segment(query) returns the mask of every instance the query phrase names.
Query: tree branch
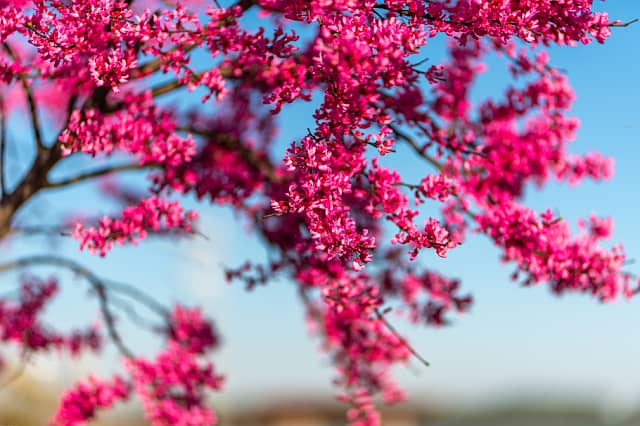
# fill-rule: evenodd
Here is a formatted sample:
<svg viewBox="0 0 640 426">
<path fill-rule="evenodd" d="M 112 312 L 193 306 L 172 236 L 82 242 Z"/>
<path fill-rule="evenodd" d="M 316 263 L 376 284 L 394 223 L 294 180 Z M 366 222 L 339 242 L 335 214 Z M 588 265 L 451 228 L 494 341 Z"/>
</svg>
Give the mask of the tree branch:
<svg viewBox="0 0 640 426">
<path fill-rule="evenodd" d="M 640 20 L 637 18 L 630 21 L 623 23 L 611 23 L 610 22 L 609 27 L 627 27 L 638 22 Z"/>
<path fill-rule="evenodd" d="M 56 137 L 56 141 L 50 147 L 43 150 L 38 150 L 34 160 L 29 169 L 22 179 L 18 182 L 14 190 L 10 193 L 5 195 L 0 202 L 0 240 L 11 233 L 11 222 L 14 215 L 21 207 L 25 203 L 42 188 L 47 181 L 47 174 L 62 157 L 61 150 Z M 67 108 L 67 117 L 63 129 L 67 127 L 77 99 L 76 95 L 69 97 Z M 96 89 L 91 98 L 102 96 Z"/>
<path fill-rule="evenodd" d="M 185 86 L 185 82 L 181 82 L 177 79 L 160 84 L 152 88 L 152 96 L 155 98 L 171 92 L 175 90 L 179 89 Z M 189 80 L 194 81 L 198 81 L 198 80 L 202 73 L 194 73 Z"/>
<path fill-rule="evenodd" d="M 142 304 L 161 317 L 168 318 L 170 314 L 169 310 L 159 302 L 152 297 L 133 286 L 125 283 L 111 281 L 107 281 L 103 284 L 110 290 L 118 292 L 131 298 Z"/>
<path fill-rule="evenodd" d="M 92 287 L 98 297 L 101 313 L 104 320 L 110 338 L 122 355 L 128 358 L 133 357 L 133 354 L 125 345 L 115 325 L 115 319 L 110 309 L 108 297 L 105 284 L 102 279 L 97 276 L 91 271 L 85 267 L 69 259 L 52 255 L 36 255 L 8 262 L 0 265 L 0 273 L 15 269 L 38 265 L 47 265 L 59 267 L 67 269 L 76 274 L 85 278 Z"/>
<path fill-rule="evenodd" d="M 112 166 L 107 166 L 74 176 L 53 182 L 47 181 L 43 187 L 45 189 L 58 188 L 72 185 L 81 182 L 109 174 L 127 171 L 137 171 L 156 168 L 158 167 L 158 165 L 152 164 L 148 164 L 142 165 L 138 163 L 132 163 L 128 164 L 124 164 Z"/>
<path fill-rule="evenodd" d="M 59 235 L 64 236 L 70 234 L 70 230 L 65 232 L 65 226 L 47 225 L 36 225 L 34 226 L 17 226 L 12 228 L 8 235 L 22 235 L 26 236 L 41 235 Z"/>
<path fill-rule="evenodd" d="M 439 171 L 441 171 L 444 169 L 444 165 L 439 162 L 435 159 L 427 154 L 426 153 L 423 148 L 419 146 L 417 142 L 411 137 L 405 133 L 401 131 L 395 126 L 391 124 L 386 124 L 394 133 L 397 137 L 407 142 L 416 153 Z"/>
<path fill-rule="evenodd" d="M 30 87 L 25 77 L 21 75 L 19 78 L 28 103 L 32 126 L 36 141 L 38 150 L 42 151 L 46 149 L 43 141 L 40 124 L 37 111 L 37 106 Z M 12 60 L 16 61 L 17 57 L 7 42 L 3 43 L 4 49 L 11 58 Z"/>
<path fill-rule="evenodd" d="M 4 103 L 4 99 L 0 97 L 0 201 L 4 198 L 6 190 L 5 187 L 5 162 L 6 140 L 7 129 L 6 128 L 6 115 Z"/>
<path fill-rule="evenodd" d="M 424 359 L 408 342 L 405 338 L 402 337 L 391 323 L 387 320 L 382 312 L 377 308 L 375 312 L 377 317 L 377 318 L 381 320 L 387 329 L 398 338 L 403 345 L 410 351 L 410 353 L 424 365 L 428 367 L 430 366 L 429 362 Z"/>
</svg>

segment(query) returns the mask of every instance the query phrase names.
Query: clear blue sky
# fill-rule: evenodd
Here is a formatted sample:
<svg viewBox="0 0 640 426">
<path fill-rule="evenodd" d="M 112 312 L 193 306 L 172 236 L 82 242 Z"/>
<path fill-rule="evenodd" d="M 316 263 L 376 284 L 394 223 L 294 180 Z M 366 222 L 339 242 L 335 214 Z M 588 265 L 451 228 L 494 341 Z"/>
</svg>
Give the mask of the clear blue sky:
<svg viewBox="0 0 640 426">
<path fill-rule="evenodd" d="M 513 267 L 499 264 L 497 251 L 485 238 L 474 236 L 443 260 L 428 255 L 418 260 L 462 279 L 464 287 L 473 293 L 476 302 L 470 314 L 456 318 L 453 325 L 440 329 L 402 329 L 408 331 L 416 348 L 431 362 L 433 367 L 398 370 L 398 376 L 416 401 L 457 401 L 479 403 L 531 392 L 547 397 L 591 398 L 605 406 L 629 406 L 640 402 L 640 330 L 639 301 L 625 301 L 604 305 L 585 296 L 575 295 L 559 298 L 551 295 L 546 287 L 520 288 L 508 279 Z M 200 303 L 216 319 L 226 344 L 216 358 L 220 369 L 228 374 L 227 400 L 241 403 L 250 398 L 301 391 L 330 394 L 332 371 L 326 358 L 315 350 L 318 342 L 307 337 L 293 285 L 284 280 L 247 294 L 241 286 L 228 286 L 222 279 L 221 264 L 238 265 L 247 258 L 264 259 L 265 250 L 235 221 L 231 210 L 204 207 L 201 227 L 210 239 L 172 242 L 158 240 L 146 242 L 139 248 L 118 248 L 104 260 L 77 253 L 75 242 L 61 240 L 55 249 L 90 265 L 103 275 L 138 285 L 164 300 Z M 540 192 L 533 190 L 526 196 L 529 204 L 540 209 L 550 206 L 572 222 L 593 212 L 615 217 L 614 242 L 623 242 L 630 258 L 640 259 L 640 226 L 638 221 L 640 137 L 640 25 L 617 29 L 605 45 L 552 48 L 552 64 L 566 70 L 578 97 L 573 113 L 582 121 L 579 137 L 572 147 L 574 152 L 597 150 L 616 159 L 616 177 L 602 184 L 586 183 L 579 187 L 551 186 Z M 73 191 L 39 198 L 23 216 L 23 221 L 55 223 L 60 213 L 76 205 L 109 208 L 86 186 Z M 67 326 L 79 318 L 92 318 L 92 307 L 78 290 L 82 284 L 69 277 L 65 298 L 52 309 L 52 316 Z M 281 140 L 284 145 L 304 134 L 311 125 L 312 105 L 301 105 L 283 115 Z M 640 16 L 640 1 L 611 0 L 596 7 L 608 10 L 611 16 L 626 21 Z M 499 92 L 505 83 L 502 65 L 491 60 L 489 72 L 482 78 L 477 96 Z M 50 252 L 42 240 L 32 239 L 3 248 L 1 259 L 16 258 L 19 254 Z M 150 352 L 153 345 L 144 333 L 130 329 L 126 336 L 134 340 L 139 351 Z M 442 56 L 442 43 L 436 42 L 424 52 L 435 61 Z M 639 272 L 635 264 L 629 269 Z"/>
</svg>

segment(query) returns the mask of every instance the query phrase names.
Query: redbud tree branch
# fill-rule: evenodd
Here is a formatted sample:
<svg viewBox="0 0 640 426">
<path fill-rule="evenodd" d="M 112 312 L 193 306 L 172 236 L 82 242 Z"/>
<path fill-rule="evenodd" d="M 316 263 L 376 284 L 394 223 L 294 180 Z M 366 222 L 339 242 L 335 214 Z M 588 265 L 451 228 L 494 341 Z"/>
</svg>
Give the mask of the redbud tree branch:
<svg viewBox="0 0 640 426">
<path fill-rule="evenodd" d="M 48 148 L 44 146 L 38 117 L 36 104 L 26 80 L 22 78 L 23 87 L 26 94 L 38 150 L 34 161 L 22 180 L 17 185 L 14 191 L 2 198 L 0 205 L 0 240 L 10 233 L 12 219 L 15 214 L 26 202 L 43 188 L 61 187 L 113 172 L 106 169 L 99 170 L 82 175 L 59 182 L 48 182 L 48 173 L 60 160 L 62 156 L 57 136 L 54 143 Z M 277 181 L 278 179 L 269 163 L 255 154 L 251 149 L 233 142 L 227 138 L 219 138 L 215 141 L 230 148 L 237 148 L 242 155 L 249 163 L 258 167 L 270 181 Z M 97 108 L 103 113 L 114 112 L 122 108 L 125 104 L 107 105 L 107 97 L 111 90 L 107 86 L 97 87 L 80 109 Z M 166 61 L 162 58 L 158 58 L 134 70 L 132 77 L 137 78 L 146 76 L 159 70 Z M 185 86 L 175 81 L 156 86 L 154 95 L 159 96 Z M 236 4 L 246 11 L 257 3 L 253 0 L 240 0 Z M 75 105 L 76 97 L 72 97 L 69 102 L 67 124 Z M 6 42 L 3 47 L 12 58 L 17 58 Z M 195 49 L 197 44 L 182 49 L 186 52 Z M 130 166 L 124 166 L 123 170 L 112 170 L 115 172 L 129 170 Z"/>
<path fill-rule="evenodd" d="M 424 365 L 428 367 L 431 364 L 423 358 L 416 349 L 414 349 L 404 337 L 402 337 L 395 327 L 387 320 L 383 313 L 377 308 L 375 312 L 378 319 L 382 321 L 385 326 L 407 349 L 410 353 Z"/>
<path fill-rule="evenodd" d="M 391 124 L 386 124 L 394 133 L 397 137 L 405 141 L 414 151 L 417 154 L 425 160 L 439 171 L 441 171 L 444 169 L 444 165 L 439 162 L 435 159 L 427 154 L 423 148 L 411 137 L 399 129 L 395 126 Z"/>
<path fill-rule="evenodd" d="M 13 191 L 5 195 L 0 202 L 0 240 L 11 233 L 11 225 L 12 219 L 16 212 L 32 197 L 46 185 L 49 171 L 62 159 L 62 153 L 58 141 L 59 134 L 52 145 L 48 148 L 41 149 L 37 150 L 36 155 L 30 167 L 22 179 L 18 183 Z M 90 105 L 106 105 L 106 98 L 108 91 L 105 91 L 104 87 L 99 87 L 94 91 L 85 104 L 85 106 Z M 66 128 L 75 107 L 77 96 L 70 96 L 67 108 L 67 117 L 62 129 Z"/>
<path fill-rule="evenodd" d="M 98 298 L 101 314 L 106 326 L 109 337 L 122 355 L 126 357 L 132 357 L 134 353 L 125 346 L 122 338 L 115 325 L 115 319 L 109 305 L 109 300 L 105 282 L 90 270 L 76 262 L 66 258 L 52 255 L 36 255 L 0 264 L 0 273 L 37 265 L 47 265 L 59 267 L 66 269 L 86 279 L 91 286 Z"/>
<path fill-rule="evenodd" d="M 4 99 L 0 98 L 0 201 L 3 199 L 6 191 L 5 186 L 5 162 L 6 140 L 7 133 L 6 122 L 6 114 L 4 102 Z"/>
<path fill-rule="evenodd" d="M 640 19 L 636 18 L 627 22 L 621 23 L 611 23 L 610 22 L 609 27 L 627 27 L 636 23 L 639 22 Z"/>
<path fill-rule="evenodd" d="M 37 105 L 30 86 L 23 74 L 19 78 L 26 97 L 30 115 L 32 128 L 34 133 L 38 150 L 41 151 L 46 149 L 44 145 L 39 118 L 38 117 Z M 7 42 L 3 43 L 3 47 L 12 60 L 16 61 L 17 57 Z"/>
<path fill-rule="evenodd" d="M 131 171 L 150 170 L 158 167 L 157 165 L 153 164 L 127 163 L 129 164 L 123 164 L 103 167 L 60 180 L 52 182 L 47 181 L 42 188 L 47 189 L 64 187 L 90 180 L 110 174 Z"/>
</svg>

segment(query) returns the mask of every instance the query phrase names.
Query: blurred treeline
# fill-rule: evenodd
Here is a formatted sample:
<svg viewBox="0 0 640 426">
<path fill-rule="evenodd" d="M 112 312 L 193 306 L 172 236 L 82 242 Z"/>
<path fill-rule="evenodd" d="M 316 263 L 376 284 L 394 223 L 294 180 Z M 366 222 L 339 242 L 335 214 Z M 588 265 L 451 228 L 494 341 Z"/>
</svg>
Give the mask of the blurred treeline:
<svg viewBox="0 0 640 426">
<path fill-rule="evenodd" d="M 551 405 L 522 400 L 516 403 L 496 403 L 497 408 L 475 412 L 466 410 L 462 413 L 451 409 L 426 408 L 413 404 L 403 404 L 383 411 L 383 426 L 606 426 L 640 426 L 640 414 L 618 418 L 605 417 L 595 406 L 557 403 Z M 299 395 L 296 400 L 282 400 L 266 401 L 258 406 L 245 406 L 234 404 L 233 408 L 225 406 L 216 406 L 220 419 L 220 426 L 336 426 L 345 424 L 345 407 L 330 400 L 320 400 L 310 395 L 307 399 Z M 0 426 L 46 426 L 55 411 L 62 388 L 48 381 L 39 380 L 26 370 L 13 377 L 8 385 L 5 381 L 0 389 Z M 90 426 L 140 426 L 148 425 L 135 403 L 101 414 Z"/>
</svg>

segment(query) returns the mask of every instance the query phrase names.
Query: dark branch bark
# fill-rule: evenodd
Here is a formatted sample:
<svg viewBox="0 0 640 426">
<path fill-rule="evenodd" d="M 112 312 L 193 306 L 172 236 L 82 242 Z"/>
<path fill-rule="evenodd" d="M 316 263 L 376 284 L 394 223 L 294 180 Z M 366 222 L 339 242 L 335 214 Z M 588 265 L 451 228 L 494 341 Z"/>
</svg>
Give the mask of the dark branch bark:
<svg viewBox="0 0 640 426">
<path fill-rule="evenodd" d="M 0 241 L 11 232 L 11 221 L 16 212 L 32 197 L 39 191 L 46 186 L 48 179 L 48 174 L 53 167 L 61 160 L 62 154 L 58 140 L 59 134 L 49 148 L 38 149 L 36 156 L 31 166 L 22 180 L 17 185 L 15 189 L 4 197 L 0 203 Z M 103 87 L 97 87 L 82 107 L 82 109 L 89 107 L 106 108 L 106 99 L 110 89 Z M 78 97 L 74 95 L 70 97 L 67 108 L 67 118 L 65 123 L 62 128 L 66 129 Z"/>
<path fill-rule="evenodd" d="M 62 157 L 59 145 L 56 143 L 50 148 L 39 152 L 36 157 L 31 167 L 23 179 L 18 185 L 15 190 L 4 197 L 0 206 L 0 239 L 10 233 L 11 220 L 15 214 L 24 203 L 37 193 L 40 189 L 44 187 L 47 181 L 47 174 L 60 159 Z"/>
<path fill-rule="evenodd" d="M 34 134 L 38 150 L 41 151 L 46 149 L 44 145 L 38 113 L 37 106 L 30 86 L 24 76 L 20 76 L 20 81 L 26 97 L 30 115 L 32 127 Z M 11 58 L 12 60 L 16 61 L 17 57 L 7 42 L 3 43 L 4 49 Z"/>
</svg>

